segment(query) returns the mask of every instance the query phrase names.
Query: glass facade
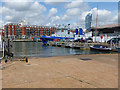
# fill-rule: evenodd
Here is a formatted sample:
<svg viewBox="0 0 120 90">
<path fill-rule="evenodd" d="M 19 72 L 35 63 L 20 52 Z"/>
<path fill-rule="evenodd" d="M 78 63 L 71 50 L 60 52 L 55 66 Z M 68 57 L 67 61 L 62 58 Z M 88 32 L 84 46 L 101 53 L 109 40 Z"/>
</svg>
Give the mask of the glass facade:
<svg viewBox="0 0 120 90">
<path fill-rule="evenodd" d="M 90 14 L 87 14 L 86 18 L 85 16 L 85 26 L 86 30 L 90 31 L 91 29 L 92 16 L 92 14 L 88 13 Z"/>
</svg>

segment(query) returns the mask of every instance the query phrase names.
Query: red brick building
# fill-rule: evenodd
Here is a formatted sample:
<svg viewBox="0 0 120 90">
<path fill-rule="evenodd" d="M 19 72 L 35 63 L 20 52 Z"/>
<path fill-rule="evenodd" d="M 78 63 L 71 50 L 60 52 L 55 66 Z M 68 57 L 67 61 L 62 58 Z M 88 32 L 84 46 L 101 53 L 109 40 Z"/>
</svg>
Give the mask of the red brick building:
<svg viewBox="0 0 120 90">
<path fill-rule="evenodd" d="M 0 35 L 3 36 L 4 36 L 4 29 L 0 29 Z"/>
<path fill-rule="evenodd" d="M 12 24 L 8 24 L 4 26 L 5 36 L 5 37 L 14 38 L 27 38 L 36 36 L 41 37 L 39 36 L 45 35 L 50 36 L 56 32 L 56 28 L 55 27 L 43 26 L 30 25 L 32 26 L 28 25 L 26 25 L 16 24 L 10 23 Z"/>
<path fill-rule="evenodd" d="M 15 38 L 16 36 L 17 31 L 19 28 L 19 24 L 8 24 L 4 26 L 4 29 L 5 37 Z"/>
</svg>

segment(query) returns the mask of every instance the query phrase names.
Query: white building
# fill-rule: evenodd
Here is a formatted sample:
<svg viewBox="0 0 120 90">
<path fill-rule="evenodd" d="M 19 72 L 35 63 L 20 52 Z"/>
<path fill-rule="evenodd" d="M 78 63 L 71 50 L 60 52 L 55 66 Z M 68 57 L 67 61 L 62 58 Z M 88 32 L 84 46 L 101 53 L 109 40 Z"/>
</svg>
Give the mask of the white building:
<svg viewBox="0 0 120 90">
<path fill-rule="evenodd" d="M 86 30 L 90 31 L 91 29 L 92 16 L 91 12 L 90 14 L 89 12 L 85 18 L 85 26 Z"/>
</svg>

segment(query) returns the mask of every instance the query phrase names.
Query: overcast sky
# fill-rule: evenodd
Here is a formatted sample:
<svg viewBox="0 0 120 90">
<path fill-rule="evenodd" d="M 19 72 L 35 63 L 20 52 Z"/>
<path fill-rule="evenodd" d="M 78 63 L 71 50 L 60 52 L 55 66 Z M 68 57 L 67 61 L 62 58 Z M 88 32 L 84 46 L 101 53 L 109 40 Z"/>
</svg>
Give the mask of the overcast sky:
<svg viewBox="0 0 120 90">
<path fill-rule="evenodd" d="M 70 0 L 67 2 L 69 0 L 56 0 L 58 2 L 54 2 L 55 0 L 35 0 L 2 0 L 4 1 L 0 1 L 0 27 L 5 24 L 10 22 L 14 23 L 18 23 L 24 20 L 25 19 L 27 20 L 28 24 L 33 25 L 44 25 L 51 26 L 59 24 L 63 25 L 71 24 L 71 27 L 75 28 L 77 26 L 84 28 L 85 21 L 85 17 L 88 13 L 92 13 L 92 26 L 95 26 L 96 22 L 95 23 L 96 18 L 96 14 L 98 11 L 98 25 L 114 24 L 118 23 L 118 4 L 117 0 L 111 0 L 111 2 L 95 2 L 92 0 L 90 1 L 92 2 L 85 2 L 85 0 L 78 0 L 74 1 Z M 98 9 L 97 11 L 97 7 L 98 5 Z M 101 0 L 104 1 L 106 0 Z M 117 2 L 112 2 L 115 1 Z"/>
</svg>

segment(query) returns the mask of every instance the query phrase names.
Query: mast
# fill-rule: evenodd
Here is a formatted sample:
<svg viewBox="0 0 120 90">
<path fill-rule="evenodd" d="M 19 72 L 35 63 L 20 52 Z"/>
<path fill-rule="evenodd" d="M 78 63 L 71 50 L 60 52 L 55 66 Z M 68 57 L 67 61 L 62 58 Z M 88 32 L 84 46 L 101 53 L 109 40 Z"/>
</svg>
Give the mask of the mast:
<svg viewBox="0 0 120 90">
<path fill-rule="evenodd" d="M 97 32 L 97 28 L 98 16 L 98 5 L 97 7 L 97 11 L 96 20 L 96 24 L 95 35 L 95 42 L 96 44 L 96 40 Z"/>
</svg>

